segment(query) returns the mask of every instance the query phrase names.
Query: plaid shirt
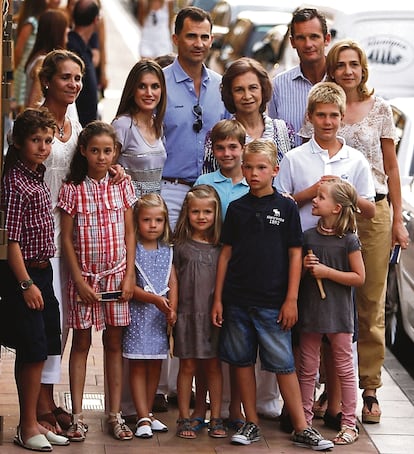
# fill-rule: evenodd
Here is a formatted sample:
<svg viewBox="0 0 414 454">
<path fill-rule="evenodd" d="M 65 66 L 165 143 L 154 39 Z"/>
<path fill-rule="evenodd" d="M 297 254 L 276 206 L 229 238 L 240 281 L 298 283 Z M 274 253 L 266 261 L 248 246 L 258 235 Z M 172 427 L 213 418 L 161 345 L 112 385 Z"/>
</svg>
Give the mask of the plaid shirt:
<svg viewBox="0 0 414 454">
<path fill-rule="evenodd" d="M 32 171 L 20 161 L 5 175 L 2 181 L 1 200 L 1 206 L 6 215 L 5 227 L 8 231 L 9 240 L 19 242 L 24 261 L 34 260 L 39 261 L 46 260 L 54 256 L 55 251 L 54 238 L 54 228 L 52 212 L 50 192 L 44 181 L 44 175 L 45 169 L 44 165 L 39 165 L 37 171 Z"/>
</svg>

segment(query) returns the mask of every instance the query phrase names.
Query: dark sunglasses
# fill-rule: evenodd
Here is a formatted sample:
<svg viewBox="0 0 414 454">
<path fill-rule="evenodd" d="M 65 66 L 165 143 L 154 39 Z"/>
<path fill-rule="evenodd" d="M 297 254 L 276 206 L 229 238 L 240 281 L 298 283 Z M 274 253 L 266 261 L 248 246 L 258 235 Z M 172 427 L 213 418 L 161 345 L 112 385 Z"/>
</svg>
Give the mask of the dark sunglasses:
<svg viewBox="0 0 414 454">
<path fill-rule="evenodd" d="M 154 12 L 150 15 L 152 15 L 152 22 L 154 26 L 157 25 L 158 21 L 157 16 L 155 12 Z"/>
<path fill-rule="evenodd" d="M 200 105 L 198 104 L 194 106 L 193 107 L 193 112 L 196 117 L 196 118 L 193 124 L 193 130 L 197 133 L 199 133 L 201 130 L 203 126 L 202 117 L 202 109 Z"/>
</svg>

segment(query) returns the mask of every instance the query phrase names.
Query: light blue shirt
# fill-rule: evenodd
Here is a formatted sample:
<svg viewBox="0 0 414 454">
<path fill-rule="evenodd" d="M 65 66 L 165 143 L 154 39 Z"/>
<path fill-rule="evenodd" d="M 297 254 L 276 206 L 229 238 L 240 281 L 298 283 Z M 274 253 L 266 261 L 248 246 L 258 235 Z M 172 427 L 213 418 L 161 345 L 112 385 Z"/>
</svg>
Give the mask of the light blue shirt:
<svg viewBox="0 0 414 454">
<path fill-rule="evenodd" d="M 164 121 L 164 133 L 166 141 L 167 158 L 163 172 L 164 177 L 184 179 L 189 182 L 194 182 L 202 171 L 204 156 L 204 146 L 206 134 L 218 121 L 227 117 L 226 110 L 222 101 L 220 88 L 221 76 L 203 65 L 202 81 L 200 91 L 200 96 L 198 100 L 194 87 L 194 82 L 185 72 L 176 57 L 174 62 L 164 69 L 167 91 L 167 106 Z M 199 133 L 195 133 L 192 126 L 197 117 L 193 114 L 193 107 L 198 104 L 201 106 L 203 127 Z"/>
<path fill-rule="evenodd" d="M 292 125 L 295 131 L 299 131 L 304 123 L 308 96 L 309 92 L 313 85 L 303 74 L 299 66 L 276 75 L 273 81 L 273 90 L 272 97 L 268 105 L 268 113 L 271 118 L 277 118 L 282 119 L 287 123 Z M 302 139 L 296 133 L 295 138 L 295 146 L 302 145 Z"/>
<path fill-rule="evenodd" d="M 199 176 L 194 185 L 206 184 L 212 186 L 217 192 L 220 198 L 222 210 L 222 220 L 224 220 L 228 206 L 231 202 L 239 198 L 249 192 L 249 186 L 244 178 L 239 182 L 233 185 L 232 179 L 225 177 L 218 169 L 217 171 Z"/>
</svg>

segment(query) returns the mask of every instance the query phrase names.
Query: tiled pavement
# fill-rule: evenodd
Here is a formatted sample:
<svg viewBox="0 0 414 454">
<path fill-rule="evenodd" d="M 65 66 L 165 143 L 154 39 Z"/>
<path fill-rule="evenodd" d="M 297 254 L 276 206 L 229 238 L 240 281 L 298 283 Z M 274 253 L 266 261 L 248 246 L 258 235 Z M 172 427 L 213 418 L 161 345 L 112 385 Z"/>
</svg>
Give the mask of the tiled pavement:
<svg viewBox="0 0 414 454">
<path fill-rule="evenodd" d="M 231 454 L 242 453 L 246 454 L 301 453 L 304 449 L 293 446 L 287 435 L 279 430 L 278 422 L 266 420 L 260 422 L 263 435 L 263 440 L 250 446 L 231 446 L 228 439 L 213 439 L 207 436 L 207 431 L 202 432 L 196 440 L 183 440 L 175 436 L 175 421 L 177 417 L 177 408 L 170 406 L 169 412 L 160 414 L 159 418 L 169 426 L 170 432 L 156 435 L 150 440 L 135 439 L 131 441 L 121 442 L 115 440 L 106 432 L 105 415 L 103 410 L 85 410 L 85 418 L 90 428 L 85 443 L 73 443 L 66 447 L 55 447 L 53 452 L 65 454 L 127 454 L 131 453 L 146 454 L 204 453 Z M 393 454 L 414 453 L 414 410 L 413 406 L 385 369 L 384 371 L 384 385 L 378 392 L 383 412 L 381 424 L 361 427 L 359 439 L 355 445 L 335 447 L 334 451 L 339 451 L 343 454 L 352 453 L 366 454 L 371 453 Z M 3 417 L 3 431 L 0 435 L 0 454 L 9 454 L 23 452 L 21 448 L 12 443 L 18 418 L 18 404 L 13 374 L 14 354 L 3 349 L 0 361 L 0 413 Z M 103 368 L 102 347 L 99 335 L 93 335 L 93 343 L 88 360 L 86 390 L 90 407 L 101 408 L 103 400 Z M 65 405 L 69 393 L 68 376 L 68 348 L 66 348 L 63 363 L 61 384 L 55 387 L 56 401 L 61 405 Z M 327 437 L 331 438 L 335 435 L 334 431 L 326 428 L 318 421 L 315 426 Z M 358 415 L 361 411 L 362 401 L 358 406 Z"/>
</svg>

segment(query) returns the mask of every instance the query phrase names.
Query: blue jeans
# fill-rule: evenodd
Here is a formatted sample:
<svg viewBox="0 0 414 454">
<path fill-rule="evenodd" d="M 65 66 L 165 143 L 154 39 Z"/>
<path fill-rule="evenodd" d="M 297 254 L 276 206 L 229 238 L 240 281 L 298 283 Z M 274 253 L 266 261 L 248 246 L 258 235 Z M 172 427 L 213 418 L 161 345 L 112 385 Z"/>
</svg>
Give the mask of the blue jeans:
<svg viewBox="0 0 414 454">
<path fill-rule="evenodd" d="M 277 322 L 280 309 L 254 306 L 248 307 L 241 307 L 233 305 L 224 305 L 224 319 L 220 334 L 219 355 L 221 360 L 237 367 L 245 367 L 256 363 L 257 351 L 259 347 L 259 356 L 264 370 L 278 374 L 287 374 L 295 372 L 290 330 L 283 330 Z"/>
</svg>

